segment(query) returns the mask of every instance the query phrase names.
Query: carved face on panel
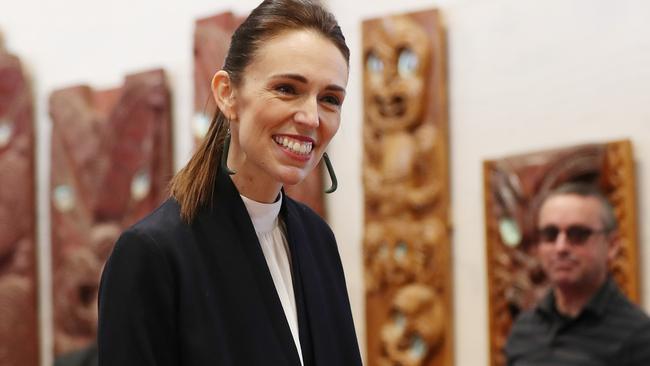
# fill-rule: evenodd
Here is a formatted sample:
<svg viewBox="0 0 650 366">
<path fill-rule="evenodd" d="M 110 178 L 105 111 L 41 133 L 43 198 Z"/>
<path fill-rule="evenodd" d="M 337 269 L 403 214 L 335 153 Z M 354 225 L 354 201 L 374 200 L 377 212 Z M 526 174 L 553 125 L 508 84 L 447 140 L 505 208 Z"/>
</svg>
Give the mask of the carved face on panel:
<svg viewBox="0 0 650 366">
<path fill-rule="evenodd" d="M 423 28 L 407 16 L 396 16 L 383 19 L 367 32 L 366 47 L 364 51 L 364 72 L 365 104 L 366 112 L 370 123 L 377 129 L 391 131 L 407 128 L 421 121 L 426 98 L 426 85 L 431 53 L 430 42 Z"/>
<path fill-rule="evenodd" d="M 392 303 L 392 318 L 382 328 L 381 332 L 382 350 L 383 356 L 381 361 L 382 365 L 420 366 L 435 349 L 442 343 L 445 321 L 445 317 L 439 296 L 429 287 L 421 284 L 412 284 L 399 289 Z"/>
<path fill-rule="evenodd" d="M 366 242 L 365 254 L 366 282 L 367 290 L 371 292 L 379 290 L 388 285 L 400 285 L 415 281 L 427 281 L 432 275 L 433 247 L 441 238 L 445 229 L 443 223 L 437 219 L 432 219 L 419 223 L 414 223 L 403 220 L 397 220 L 381 223 L 371 223 L 367 225 L 365 234 Z"/>
</svg>

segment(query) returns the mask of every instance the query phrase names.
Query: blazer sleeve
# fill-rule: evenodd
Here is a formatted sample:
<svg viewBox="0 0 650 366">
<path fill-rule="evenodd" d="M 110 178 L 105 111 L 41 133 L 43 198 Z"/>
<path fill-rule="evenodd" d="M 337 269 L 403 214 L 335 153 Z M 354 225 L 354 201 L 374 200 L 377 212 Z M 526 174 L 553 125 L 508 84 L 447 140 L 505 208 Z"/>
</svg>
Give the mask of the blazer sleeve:
<svg viewBox="0 0 650 366">
<path fill-rule="evenodd" d="M 99 293 L 99 314 L 98 337 L 99 366 L 156 366 L 179 365 L 175 305 L 175 286 L 169 259 L 165 257 L 162 250 L 150 236 L 136 229 L 129 229 L 119 238 L 102 274 Z"/>
</svg>

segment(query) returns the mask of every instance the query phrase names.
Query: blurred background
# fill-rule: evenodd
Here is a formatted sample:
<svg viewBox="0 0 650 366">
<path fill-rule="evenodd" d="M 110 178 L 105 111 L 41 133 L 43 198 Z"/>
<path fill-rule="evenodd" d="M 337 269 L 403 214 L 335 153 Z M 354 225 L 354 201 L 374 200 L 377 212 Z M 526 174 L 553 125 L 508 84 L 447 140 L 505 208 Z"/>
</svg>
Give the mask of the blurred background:
<svg viewBox="0 0 650 366">
<path fill-rule="evenodd" d="M 650 2 L 639 0 L 558 0 L 535 1 L 505 0 L 379 0 L 364 2 L 328 0 L 323 3 L 337 16 L 352 52 L 349 82 L 340 130 L 328 149 L 339 179 L 339 191 L 325 197 L 327 219 L 337 237 L 361 348 L 365 349 L 365 315 L 362 247 L 363 233 L 362 140 L 363 112 L 362 85 L 361 22 L 368 18 L 435 8 L 440 12 L 447 32 L 447 66 L 451 221 L 452 275 L 455 365 L 463 366 L 487 365 L 489 358 L 485 223 L 482 161 L 487 159 L 578 144 L 626 139 L 632 142 L 636 164 L 641 305 L 650 312 L 650 251 L 645 243 L 650 237 L 650 99 Z M 40 357 L 42 366 L 53 364 L 50 211 L 50 164 L 52 124 L 47 100 L 54 90 L 84 83 L 100 90 L 120 86 L 126 74 L 160 68 L 165 71 L 171 93 L 173 164 L 175 171 L 187 161 L 193 148 L 191 123 L 194 113 L 193 68 L 193 36 L 195 20 L 227 10 L 243 16 L 259 3 L 252 0 L 195 0 L 188 2 L 166 0 L 60 1 L 34 0 L 0 0 L 0 29 L 6 50 L 19 57 L 32 89 L 36 138 L 37 248 L 39 289 Z"/>
</svg>

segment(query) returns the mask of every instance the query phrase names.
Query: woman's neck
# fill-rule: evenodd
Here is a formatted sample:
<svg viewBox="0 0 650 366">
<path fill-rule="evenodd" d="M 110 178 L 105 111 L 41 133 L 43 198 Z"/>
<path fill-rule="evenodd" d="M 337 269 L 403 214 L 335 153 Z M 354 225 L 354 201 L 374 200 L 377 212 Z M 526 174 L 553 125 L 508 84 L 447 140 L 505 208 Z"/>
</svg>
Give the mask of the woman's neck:
<svg viewBox="0 0 650 366">
<path fill-rule="evenodd" d="M 231 176 L 232 180 L 240 194 L 252 200 L 262 203 L 272 203 L 276 201 L 281 190 L 282 184 L 277 182 L 270 183 L 267 181 L 251 175 L 247 175 L 245 171 L 238 171 L 233 175 Z"/>
<path fill-rule="evenodd" d="M 228 163 L 229 167 L 237 173 L 231 175 L 232 180 L 240 194 L 248 198 L 261 203 L 273 203 L 276 199 L 282 187 L 282 183 L 275 181 L 265 174 L 261 169 L 251 162 L 247 161 L 245 154 L 239 150 L 237 143 L 233 140 L 229 150 Z"/>
</svg>

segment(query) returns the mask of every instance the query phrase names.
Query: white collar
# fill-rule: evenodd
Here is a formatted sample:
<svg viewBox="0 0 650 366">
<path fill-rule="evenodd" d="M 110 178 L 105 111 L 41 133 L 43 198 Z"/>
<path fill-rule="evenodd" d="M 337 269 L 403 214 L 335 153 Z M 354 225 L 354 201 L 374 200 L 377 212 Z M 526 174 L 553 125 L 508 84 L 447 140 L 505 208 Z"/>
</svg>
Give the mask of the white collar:
<svg viewBox="0 0 650 366">
<path fill-rule="evenodd" d="M 281 207 L 283 197 L 281 191 L 280 194 L 279 199 L 272 203 L 263 203 L 255 201 L 242 195 L 240 195 L 245 205 L 255 229 L 256 232 L 263 233 L 272 231 L 277 225 L 277 220 Z"/>
</svg>

